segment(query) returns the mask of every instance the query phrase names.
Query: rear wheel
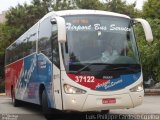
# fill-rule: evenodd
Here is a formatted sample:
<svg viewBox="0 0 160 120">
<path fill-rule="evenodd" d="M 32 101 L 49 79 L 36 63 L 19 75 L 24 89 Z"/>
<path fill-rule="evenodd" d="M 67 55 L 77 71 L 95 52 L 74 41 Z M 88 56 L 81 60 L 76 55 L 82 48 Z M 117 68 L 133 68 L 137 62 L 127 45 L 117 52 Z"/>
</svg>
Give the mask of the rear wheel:
<svg viewBox="0 0 160 120">
<path fill-rule="evenodd" d="M 104 114 L 109 114 L 110 111 L 108 110 L 102 110 L 101 113 Z"/>
<path fill-rule="evenodd" d="M 20 105 L 20 101 L 15 98 L 15 91 L 12 87 L 11 91 L 12 103 L 14 106 L 15 107 L 21 106 Z"/>
</svg>

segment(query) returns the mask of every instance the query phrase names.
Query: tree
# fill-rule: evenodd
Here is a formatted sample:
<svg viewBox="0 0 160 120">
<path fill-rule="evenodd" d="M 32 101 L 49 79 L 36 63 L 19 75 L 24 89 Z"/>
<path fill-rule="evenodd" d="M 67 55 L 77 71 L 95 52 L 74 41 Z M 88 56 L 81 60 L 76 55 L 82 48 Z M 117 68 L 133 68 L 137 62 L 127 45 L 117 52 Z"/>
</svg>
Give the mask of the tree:
<svg viewBox="0 0 160 120">
<path fill-rule="evenodd" d="M 149 0 L 145 2 L 143 8 L 143 17 L 148 18 L 156 19 L 160 19 L 160 1 L 158 0 Z"/>
<path fill-rule="evenodd" d="M 16 33 L 12 34 L 11 35 L 12 40 L 8 40 L 12 42 L 15 40 L 23 33 L 33 25 L 46 14 L 50 11 L 53 10 L 58 10 L 63 8 L 65 9 L 69 9 L 74 8 L 74 6 L 70 6 L 67 0 L 65 0 L 62 2 L 61 2 L 58 0 L 55 2 L 52 0 L 33 0 L 30 5 L 24 4 L 22 5 L 18 4 L 17 6 L 10 9 L 6 16 L 7 21 L 6 22 L 7 25 L 13 28 L 14 28 L 15 32 Z"/>
<path fill-rule="evenodd" d="M 2 76 L 3 79 L 4 77 L 4 60 L 5 48 L 9 45 L 10 41 L 9 43 L 8 39 L 10 37 L 8 33 L 9 31 L 10 33 L 9 29 L 10 31 L 9 27 L 4 24 L 0 24 L 0 80 Z"/>
<path fill-rule="evenodd" d="M 52 4 L 52 9 L 56 11 L 61 10 L 75 9 L 77 9 L 77 5 L 76 2 L 73 1 L 74 2 L 70 3 L 72 1 L 67 0 L 59 1 L 61 0 L 55 0 L 54 4 Z"/>
<path fill-rule="evenodd" d="M 0 24 L 0 57 L 4 55 L 5 48 L 12 42 L 10 40 L 9 42 L 10 34 L 12 34 L 12 32 L 13 32 L 11 28 L 5 24 Z"/>
<path fill-rule="evenodd" d="M 98 0 L 77 0 L 76 5 L 77 3 L 78 8 L 85 9 L 91 9 L 104 10 L 105 8 L 104 4 L 102 3 Z"/>
<path fill-rule="evenodd" d="M 134 8 L 136 4 L 135 3 L 128 5 L 127 5 L 126 1 L 118 0 L 107 0 L 107 3 L 105 5 L 105 10 L 113 12 L 115 12 L 128 15 L 132 17 L 136 17 L 139 12 L 139 11 Z"/>
<path fill-rule="evenodd" d="M 159 52 L 160 46 L 160 14 L 159 15 L 160 11 L 159 7 L 160 5 L 160 1 L 158 0 L 149 0 L 144 3 L 144 4 L 142 12 L 142 17 L 148 20 L 152 28 L 154 40 L 152 44 L 150 45 L 147 44 L 143 42 L 138 41 L 140 44 L 140 48 L 142 52 L 142 62 L 144 73 L 145 78 L 146 78 L 150 75 L 152 75 L 153 76 L 155 80 L 160 80 L 160 50 Z M 140 30 L 138 36 L 143 36 L 143 34 Z M 141 41 L 145 39 L 143 38 L 141 38 Z"/>
</svg>

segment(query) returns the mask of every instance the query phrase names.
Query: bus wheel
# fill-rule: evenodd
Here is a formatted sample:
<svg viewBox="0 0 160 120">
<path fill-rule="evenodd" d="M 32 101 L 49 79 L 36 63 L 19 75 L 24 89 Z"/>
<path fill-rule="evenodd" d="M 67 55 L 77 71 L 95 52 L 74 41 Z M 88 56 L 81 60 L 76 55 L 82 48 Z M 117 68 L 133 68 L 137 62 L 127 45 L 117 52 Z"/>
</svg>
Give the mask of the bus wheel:
<svg viewBox="0 0 160 120">
<path fill-rule="evenodd" d="M 104 114 L 109 114 L 110 111 L 108 110 L 102 110 L 101 113 Z"/>
<path fill-rule="evenodd" d="M 20 106 L 20 101 L 16 99 L 15 98 L 15 93 L 13 87 L 11 90 L 12 103 L 14 107 L 16 107 Z"/>
<path fill-rule="evenodd" d="M 42 105 L 42 111 L 47 120 L 52 119 L 51 109 L 49 109 L 48 104 L 48 99 L 47 94 L 45 88 L 42 93 L 42 99 L 41 97 Z"/>
</svg>

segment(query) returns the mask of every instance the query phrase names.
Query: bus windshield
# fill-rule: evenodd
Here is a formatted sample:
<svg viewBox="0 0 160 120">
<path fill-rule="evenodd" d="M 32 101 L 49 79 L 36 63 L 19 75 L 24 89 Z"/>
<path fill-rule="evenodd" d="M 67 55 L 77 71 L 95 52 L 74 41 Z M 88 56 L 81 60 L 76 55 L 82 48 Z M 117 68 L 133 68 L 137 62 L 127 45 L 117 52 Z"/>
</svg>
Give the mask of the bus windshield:
<svg viewBox="0 0 160 120">
<path fill-rule="evenodd" d="M 132 26 L 132 20 L 128 18 L 116 17 L 112 16 L 96 15 L 75 15 L 71 16 L 65 16 L 67 33 L 67 43 L 62 46 L 63 50 L 64 63 L 67 71 L 77 71 L 79 70 L 85 66 L 93 64 L 102 64 L 117 65 L 115 64 L 122 65 L 126 64 L 128 65 L 139 64 L 139 58 L 136 43 Z"/>
</svg>

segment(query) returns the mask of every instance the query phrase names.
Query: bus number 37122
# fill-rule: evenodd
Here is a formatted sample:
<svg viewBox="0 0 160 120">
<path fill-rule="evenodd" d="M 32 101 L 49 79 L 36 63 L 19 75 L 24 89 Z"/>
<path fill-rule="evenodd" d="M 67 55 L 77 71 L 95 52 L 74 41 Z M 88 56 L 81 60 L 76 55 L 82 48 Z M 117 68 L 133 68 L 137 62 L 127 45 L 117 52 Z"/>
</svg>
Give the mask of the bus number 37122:
<svg viewBox="0 0 160 120">
<path fill-rule="evenodd" d="M 94 83 L 95 81 L 95 77 L 93 76 L 78 76 L 74 77 L 76 78 L 75 82 L 83 82 Z"/>
</svg>

